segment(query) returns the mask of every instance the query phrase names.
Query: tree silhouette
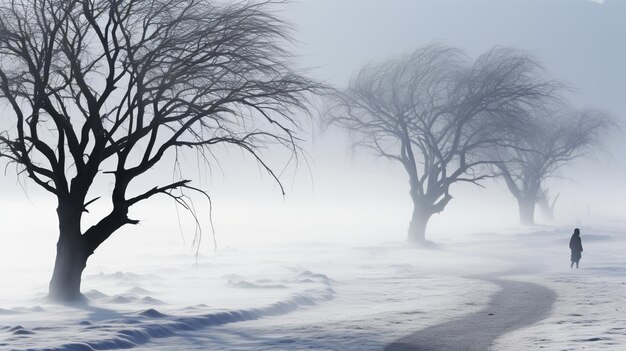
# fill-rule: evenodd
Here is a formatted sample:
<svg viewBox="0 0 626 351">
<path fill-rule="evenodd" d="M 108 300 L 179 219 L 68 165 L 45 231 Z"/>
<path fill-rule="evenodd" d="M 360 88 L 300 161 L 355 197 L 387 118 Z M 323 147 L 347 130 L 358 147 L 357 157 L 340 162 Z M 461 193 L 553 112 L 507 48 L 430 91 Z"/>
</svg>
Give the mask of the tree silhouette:
<svg viewBox="0 0 626 351">
<path fill-rule="evenodd" d="M 478 184 L 481 180 L 492 176 L 486 169 L 494 162 L 489 156 L 489 152 L 494 146 L 508 144 L 511 126 L 517 124 L 522 112 L 552 95 L 556 84 L 541 77 L 539 66 L 530 56 L 512 49 L 495 48 L 485 53 L 469 64 L 460 50 L 440 45 L 429 45 L 410 54 L 362 68 L 351 80 L 347 89 L 337 94 L 326 114 L 326 122 L 348 130 L 356 137 L 356 145 L 366 148 L 375 154 L 402 164 L 408 175 L 413 210 L 409 228 L 409 241 L 424 244 L 427 223 L 433 214 L 443 211 L 451 199 L 450 189 L 453 184 L 464 182 Z"/>
<path fill-rule="evenodd" d="M 270 1 L 221 4 L 206 0 L 16 0 L 0 5 L 0 100 L 9 104 L 11 112 L 2 117 L 12 125 L 0 133 L 1 154 L 37 184 L 57 197 L 58 203 L 59 236 L 55 264 L 48 295 L 55 300 L 80 300 L 80 282 L 87 260 L 102 243 L 121 227 L 139 222 L 128 217 L 129 208 L 157 194 L 167 195 L 189 209 L 188 199 L 180 192 L 185 189 L 198 190 L 187 178 L 139 191 L 142 175 L 180 149 L 197 149 L 208 163 L 215 145 L 233 145 L 251 154 L 274 179 L 279 179 L 262 157 L 260 148 L 267 143 L 279 143 L 296 153 L 298 146 L 294 132 L 300 126 L 295 112 L 307 112 L 307 95 L 320 87 L 294 69 L 290 54 L 284 47 L 291 41 L 289 26 L 274 15 Z M 101 197 L 90 198 L 96 176 L 111 178 L 115 185 L 110 195 L 111 211 L 89 228 L 81 228 L 81 219 L 88 206 Z"/>
<path fill-rule="evenodd" d="M 551 223 L 554 219 L 554 211 L 557 202 L 560 196 L 560 192 L 552 197 L 548 190 L 543 187 L 539 189 L 538 196 L 537 204 L 539 207 L 543 218 Z"/>
<path fill-rule="evenodd" d="M 497 164 L 496 172 L 502 176 L 506 183 L 509 190 L 518 202 L 520 221 L 521 225 L 531 225 L 535 223 L 534 217 L 535 205 L 539 204 L 548 220 L 550 221 L 558 195 L 551 201 L 545 183 L 546 178 L 556 177 L 559 169 L 573 160 L 589 153 L 594 149 L 601 145 L 612 123 L 608 115 L 600 111 L 589 110 L 581 111 L 574 111 L 563 104 L 546 109 L 535 109 L 534 114 L 531 118 L 529 132 L 519 134 L 515 142 L 515 147 L 500 151 L 503 162 Z"/>
</svg>

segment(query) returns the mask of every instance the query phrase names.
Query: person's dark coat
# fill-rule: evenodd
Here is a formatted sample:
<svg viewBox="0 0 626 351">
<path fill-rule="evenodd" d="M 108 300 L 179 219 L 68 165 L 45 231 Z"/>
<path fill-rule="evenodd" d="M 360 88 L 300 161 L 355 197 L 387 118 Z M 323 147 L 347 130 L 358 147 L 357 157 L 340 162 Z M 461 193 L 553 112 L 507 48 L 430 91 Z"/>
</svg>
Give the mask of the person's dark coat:
<svg viewBox="0 0 626 351">
<path fill-rule="evenodd" d="M 571 261 L 574 262 L 579 261 L 581 257 L 581 254 L 583 250 L 581 239 L 579 233 L 575 232 L 572 236 L 570 240 L 569 247 L 571 251 Z"/>
</svg>

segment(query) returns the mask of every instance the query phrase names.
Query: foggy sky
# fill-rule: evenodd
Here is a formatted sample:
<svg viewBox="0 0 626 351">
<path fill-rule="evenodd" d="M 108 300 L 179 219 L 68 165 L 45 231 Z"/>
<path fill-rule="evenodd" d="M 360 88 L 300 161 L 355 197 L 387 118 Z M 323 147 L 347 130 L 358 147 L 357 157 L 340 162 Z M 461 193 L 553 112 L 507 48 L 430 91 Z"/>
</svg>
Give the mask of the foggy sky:
<svg viewBox="0 0 626 351">
<path fill-rule="evenodd" d="M 297 26 L 297 37 L 302 43 L 300 49 L 301 61 L 305 66 L 313 67 L 315 76 L 341 87 L 346 86 L 349 77 L 364 64 L 382 60 L 404 53 L 433 42 L 438 42 L 458 47 L 473 57 L 495 46 L 510 46 L 527 51 L 544 64 L 550 77 L 567 82 L 574 89 L 571 98 L 575 106 L 603 109 L 614 115 L 620 124 L 626 121 L 626 43 L 626 1 L 609 0 L 602 3 L 583 0 L 436 0 L 344 1 L 316 0 L 293 3 L 286 16 Z M 566 223 L 586 224 L 589 214 L 615 215 L 623 211 L 622 200 L 626 194 L 622 176 L 626 170 L 626 158 L 622 157 L 625 146 L 623 131 L 616 131 L 608 143 L 607 153 L 590 160 L 580 160 L 560 172 L 560 177 L 547 182 L 561 195 L 556 216 Z M 338 133 L 330 136 L 321 136 L 314 145 L 313 157 L 317 164 L 316 187 L 318 195 L 326 187 L 333 189 L 341 183 L 360 190 L 352 194 L 360 201 L 367 201 L 367 193 L 372 194 L 369 204 L 384 213 L 390 205 L 397 205 L 408 216 L 410 206 L 406 176 L 401 169 L 386 161 L 376 161 L 364 152 L 350 155 L 336 151 L 346 147 L 344 136 Z M 444 222 L 452 222 L 461 215 L 478 217 L 479 221 L 499 216 L 516 223 L 517 209 L 513 199 L 503 185 L 487 181 L 485 190 L 464 186 L 453 188 L 454 199 L 443 214 L 434 217 L 431 229 L 436 230 Z M 341 173 L 337 178 L 325 177 L 324 170 L 332 168 L 335 173 Z M 476 203 L 483 205 L 485 210 L 476 210 Z M 350 157 L 350 163 L 345 164 L 346 156 Z"/>
<path fill-rule="evenodd" d="M 626 48 L 626 1 L 608 0 L 603 3 L 586 0 L 430 0 L 300 0 L 287 5 L 280 14 L 294 25 L 299 64 L 310 69 L 313 77 L 340 87 L 345 86 L 350 75 L 365 63 L 387 59 L 436 41 L 458 47 L 473 57 L 496 45 L 511 46 L 528 51 L 542 61 L 553 77 L 567 81 L 577 89 L 574 96 L 576 105 L 602 108 L 618 117 L 625 116 Z M 307 240 L 329 240 L 341 236 L 355 240 L 369 236 L 389 240 L 404 240 L 411 208 L 406 176 L 400 166 L 373 157 L 363 152 L 352 153 L 349 148 L 349 138 L 342 132 L 332 130 L 326 133 L 304 133 L 310 169 L 303 160 L 295 171 L 291 166 L 283 175 L 287 196 L 283 198 L 271 178 L 260 171 L 253 161 L 239 152 L 223 153 L 222 169 L 215 167 L 212 174 L 203 174 L 201 183 L 213 197 L 215 221 L 219 239 L 226 243 L 239 243 L 249 240 L 257 241 L 272 237 L 284 240 L 301 238 L 304 232 Z M 611 143 L 612 156 L 602 157 L 596 162 L 585 161 L 563 171 L 568 180 L 553 180 L 551 184 L 562 193 L 560 206 L 574 209 L 568 212 L 557 207 L 557 218 L 585 222 L 584 209 L 610 214 L 620 212 L 615 208 L 626 195 L 626 186 L 623 182 L 626 160 L 619 152 L 625 145 L 621 142 Z M 513 199 L 500 183 L 486 182 L 487 190 L 465 187 L 453 188 L 454 200 L 442 215 L 434 217 L 429 229 L 438 232 L 470 228 L 471 217 L 483 222 L 495 216 L 504 221 L 517 222 L 517 209 Z M 50 227 L 50 235 L 55 236 L 54 199 L 29 184 L 30 203 L 16 184 L 14 176 L 0 178 L 4 211 L 0 212 L 0 222 L 8 224 L 7 231 L 16 230 L 24 218 L 19 213 L 35 211 L 41 215 L 36 228 Z M 135 211 L 143 221 L 140 231 L 176 231 L 177 226 L 172 204 L 163 198 Z M 303 124 L 316 127 L 316 121 Z"/>
</svg>

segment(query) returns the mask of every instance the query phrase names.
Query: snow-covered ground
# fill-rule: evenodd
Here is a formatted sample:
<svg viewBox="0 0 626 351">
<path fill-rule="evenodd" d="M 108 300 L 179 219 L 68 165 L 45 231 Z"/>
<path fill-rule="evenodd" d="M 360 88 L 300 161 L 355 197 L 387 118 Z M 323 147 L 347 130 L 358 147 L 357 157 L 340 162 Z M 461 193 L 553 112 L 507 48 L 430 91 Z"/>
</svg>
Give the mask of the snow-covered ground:
<svg viewBox="0 0 626 351">
<path fill-rule="evenodd" d="M 588 230 L 592 233 L 583 237 L 584 249 L 580 270 L 570 269 L 567 261 L 562 259 L 563 253 L 558 250 L 559 246 L 547 246 L 551 242 L 562 245 L 564 240 L 556 241 L 557 232 L 535 233 L 536 241 L 547 245 L 537 245 L 536 250 L 546 257 L 545 262 L 551 263 L 538 274 L 517 276 L 516 279 L 535 282 L 546 286 L 557 292 L 558 296 L 552 312 L 549 317 L 530 327 L 518 330 L 501 337 L 494 345 L 494 350 L 625 350 L 626 343 L 626 233 L 617 233 L 617 230 L 601 231 Z M 558 265 L 554 257 L 561 258 Z"/>
<path fill-rule="evenodd" d="M 507 278 L 541 283 L 558 292 L 557 302 L 548 318 L 537 324 L 499 337 L 494 350 L 546 349 L 550 350 L 607 349 L 621 350 L 626 343 L 626 317 L 622 309 L 626 302 L 626 236 L 614 230 L 599 232 L 583 228 L 582 236 L 585 249 L 579 270 L 570 270 L 567 244 L 571 229 L 538 229 L 525 233 L 476 234 L 455 240 L 442 240 L 441 249 L 423 250 L 407 248 L 401 243 L 375 246 L 356 246 L 316 243 L 263 247 L 226 248 L 194 259 L 193 255 L 159 255 L 155 253 L 138 254 L 132 263 L 122 260 L 93 260 L 85 273 L 82 289 L 91 300 L 88 306 L 67 307 L 48 304 L 42 298 L 46 291 L 47 277 L 41 272 L 30 272 L 26 260 L 17 267 L 2 267 L 0 271 L 9 283 L 12 277 L 33 280 L 28 292 L 7 286 L 0 297 L 0 350 L 97 350 L 130 348 L 144 350 L 380 350 L 387 344 L 414 331 L 479 311 L 499 288 L 477 276 L 485 274 L 500 274 Z"/>
</svg>

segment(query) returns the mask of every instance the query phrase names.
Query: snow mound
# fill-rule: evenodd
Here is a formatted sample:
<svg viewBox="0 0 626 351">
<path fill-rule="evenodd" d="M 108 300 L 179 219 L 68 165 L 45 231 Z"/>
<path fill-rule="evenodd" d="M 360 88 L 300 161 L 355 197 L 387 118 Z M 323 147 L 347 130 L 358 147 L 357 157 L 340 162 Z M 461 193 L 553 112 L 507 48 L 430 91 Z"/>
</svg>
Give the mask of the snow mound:
<svg viewBox="0 0 626 351">
<path fill-rule="evenodd" d="M 316 305 L 334 299 L 335 293 L 331 285 L 332 280 L 325 275 L 307 272 L 300 273 L 315 283 L 279 301 L 260 307 L 223 311 L 213 311 L 203 304 L 194 305 L 193 309 L 185 308 L 167 314 L 153 308 L 129 314 L 111 314 L 114 318 L 101 320 L 84 320 L 72 326 L 71 334 L 69 330 L 65 329 L 56 331 L 64 335 L 72 335 L 71 342 L 66 338 L 58 338 L 57 342 L 47 341 L 45 347 L 40 343 L 21 348 L 24 344 L 22 339 L 20 347 L 11 348 L 15 350 L 44 351 L 83 351 L 127 349 L 146 344 L 155 338 L 162 338 L 174 336 L 182 332 L 196 331 L 207 327 L 260 319 L 268 317 L 283 315 L 300 309 Z M 105 303 L 140 303 L 148 301 L 157 300 L 148 296 L 140 299 L 137 295 L 131 294 L 112 295 L 99 301 Z M 7 331 L 27 337 L 35 333 L 20 326 L 15 326 Z M 272 285 L 273 281 L 269 280 L 257 280 L 253 285 L 264 286 Z"/>
<path fill-rule="evenodd" d="M 141 303 L 151 305 L 163 305 L 166 303 L 156 298 L 149 296 L 140 297 L 134 294 L 121 294 L 119 295 L 114 295 L 106 299 L 102 300 L 102 302 L 116 304 L 124 304 Z"/>
<path fill-rule="evenodd" d="M 28 335 L 37 334 L 33 331 L 32 331 L 25 329 L 19 329 L 17 330 L 16 330 L 11 334 L 16 335 Z"/>
<path fill-rule="evenodd" d="M 228 279 L 228 285 L 232 287 L 247 289 L 285 289 L 288 287 L 283 284 L 277 284 L 271 282 L 273 281 L 266 279 L 258 280 L 255 282 L 250 282 L 246 280 L 238 279 Z"/>
<path fill-rule="evenodd" d="M 140 298 L 133 294 L 122 294 L 120 295 L 114 295 L 109 298 L 107 298 L 104 302 L 116 304 L 124 304 L 133 303 L 140 299 Z"/>
<path fill-rule="evenodd" d="M 84 295 L 89 299 L 94 300 L 103 299 L 109 297 L 109 295 L 107 295 L 97 290 L 93 289 L 82 294 Z"/>
<path fill-rule="evenodd" d="M 154 318 L 163 318 L 168 316 L 154 309 L 148 309 L 137 314 L 147 317 Z"/>
<path fill-rule="evenodd" d="M 146 295 L 154 293 L 153 292 L 148 290 L 141 287 L 136 286 L 127 290 L 126 292 L 130 294 L 142 295 Z"/>
<path fill-rule="evenodd" d="M 141 298 L 140 301 L 145 304 L 156 305 L 162 305 L 166 303 L 158 299 L 154 298 L 150 296 L 145 296 Z"/>
</svg>

